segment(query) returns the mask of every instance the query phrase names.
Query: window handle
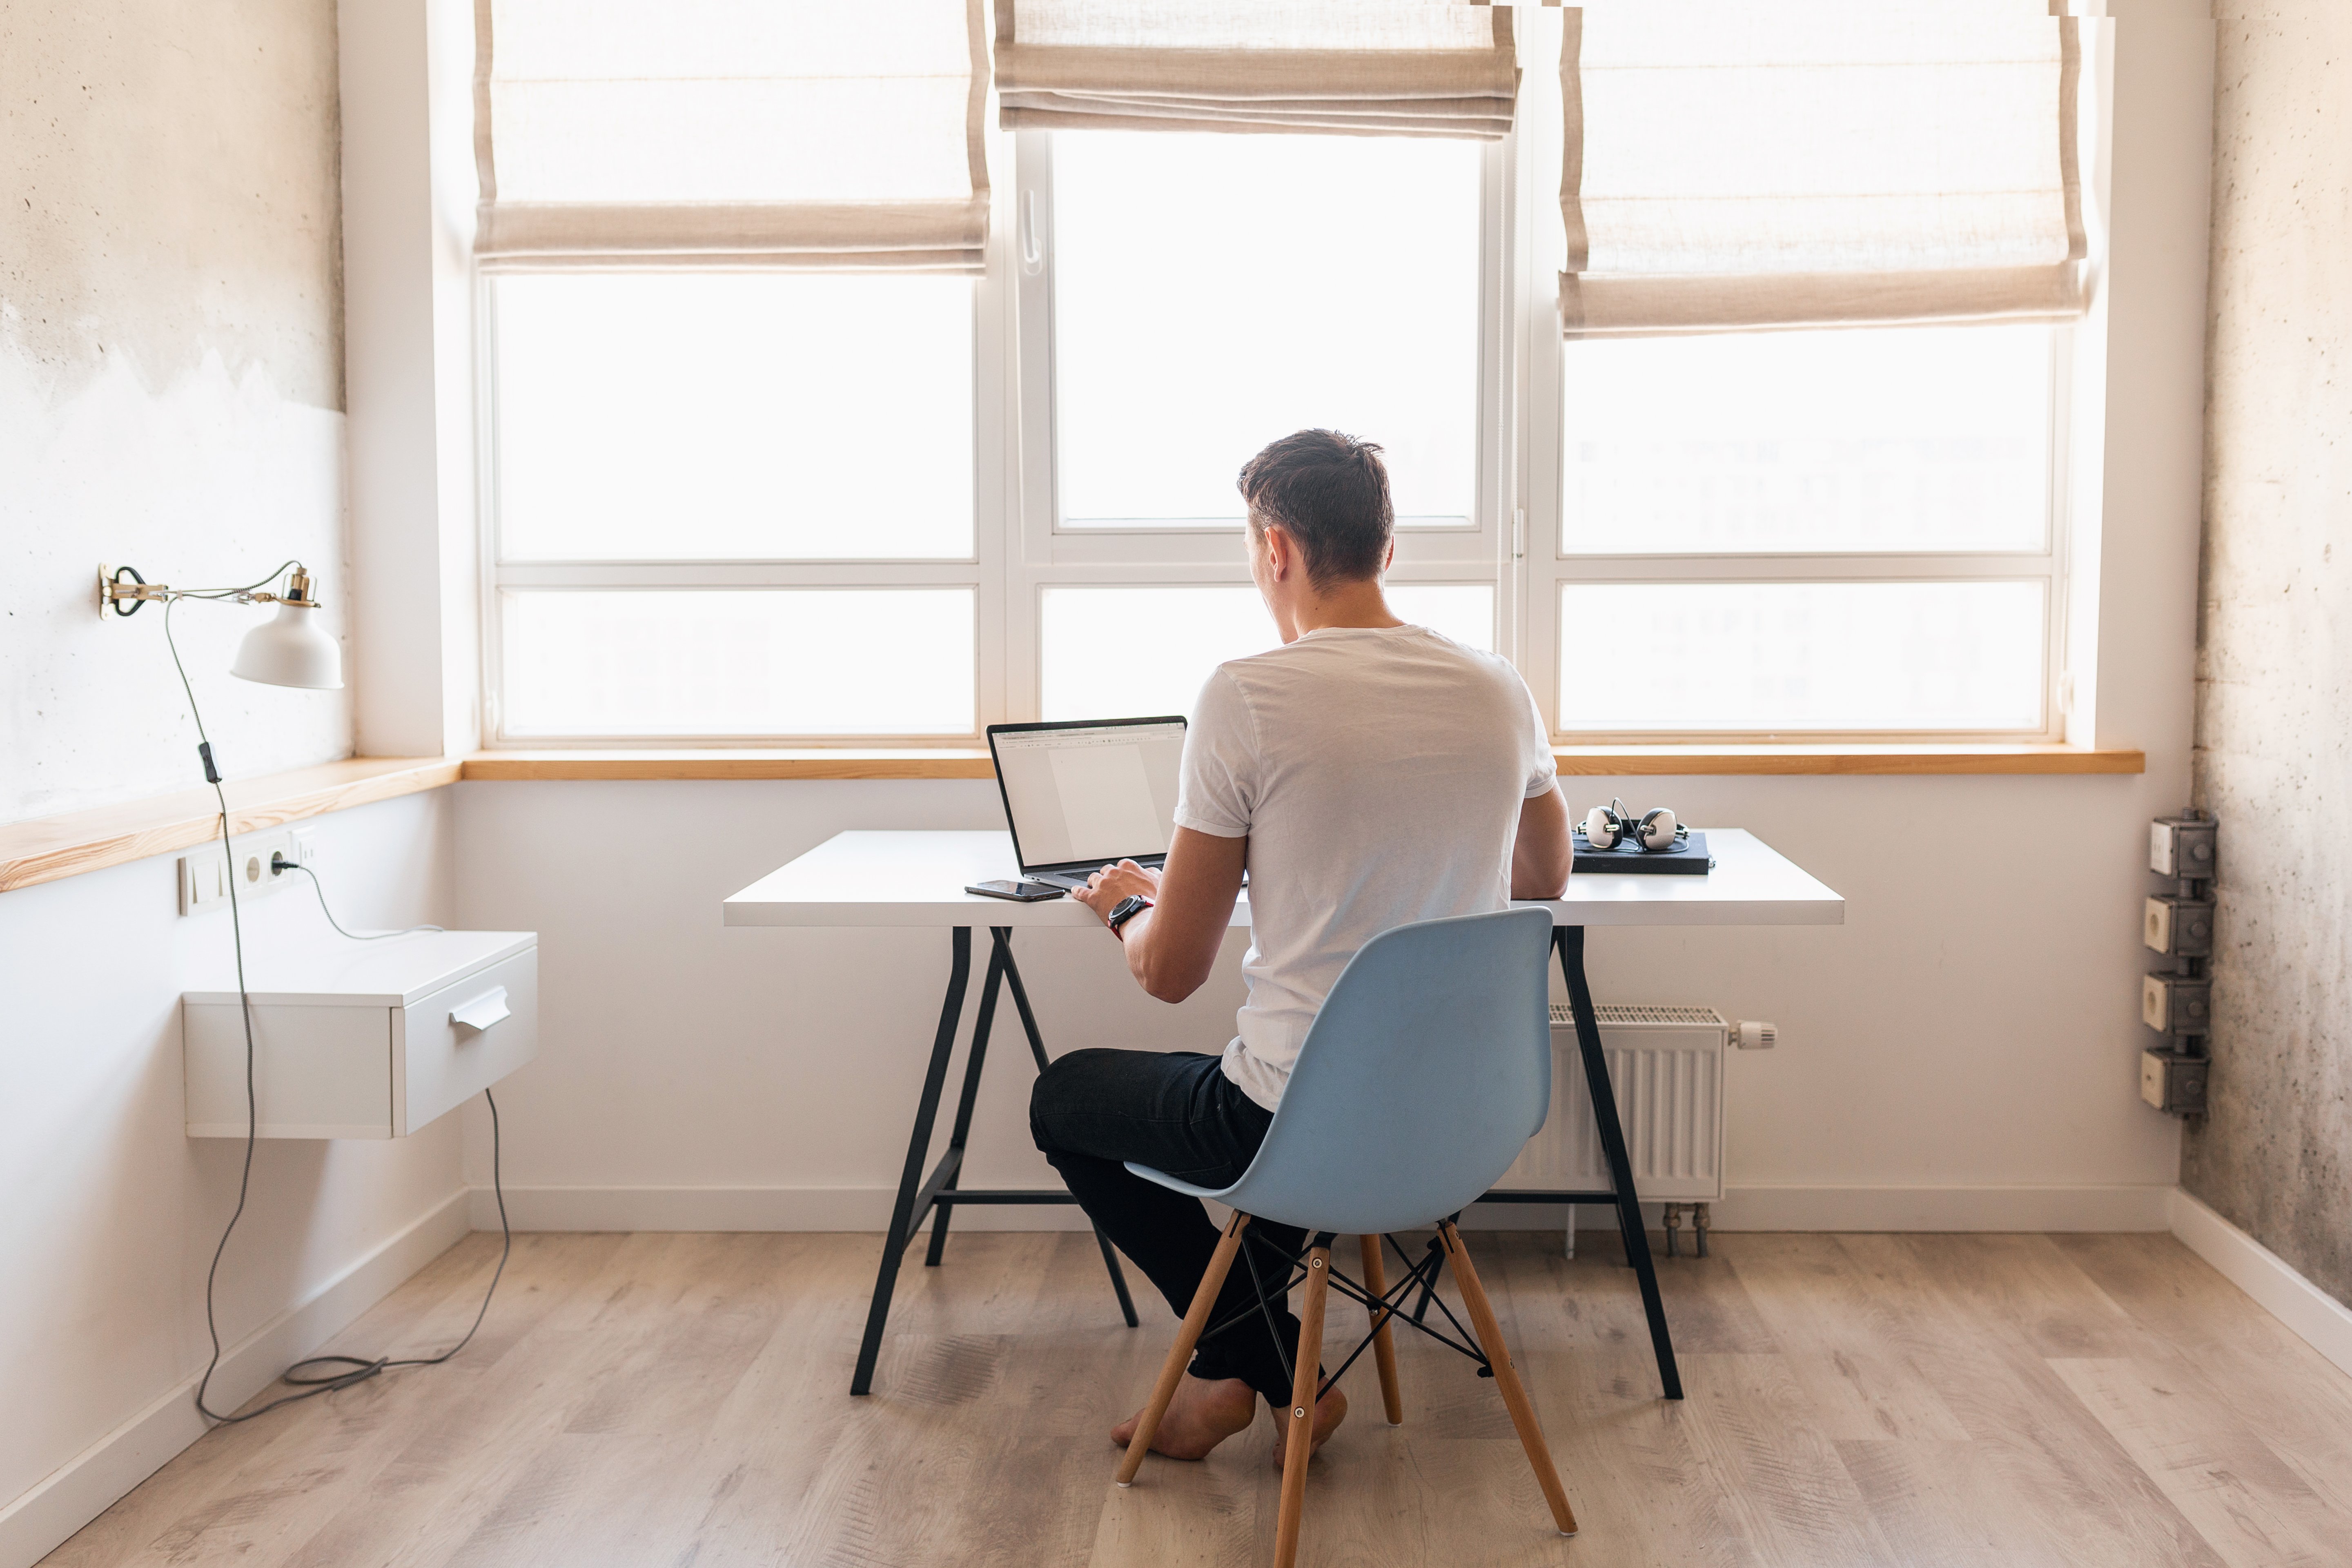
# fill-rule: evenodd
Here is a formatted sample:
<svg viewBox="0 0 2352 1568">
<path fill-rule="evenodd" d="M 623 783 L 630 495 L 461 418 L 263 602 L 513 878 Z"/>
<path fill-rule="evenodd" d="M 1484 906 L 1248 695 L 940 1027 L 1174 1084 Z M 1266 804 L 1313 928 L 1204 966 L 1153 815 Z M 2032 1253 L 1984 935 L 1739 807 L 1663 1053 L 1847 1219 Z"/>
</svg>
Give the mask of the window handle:
<svg viewBox="0 0 2352 1568">
<path fill-rule="evenodd" d="M 1021 258 L 1024 272 L 1034 275 L 1042 269 L 1043 254 L 1038 225 L 1036 191 L 1032 187 L 1023 191 L 1020 221 Z"/>
</svg>

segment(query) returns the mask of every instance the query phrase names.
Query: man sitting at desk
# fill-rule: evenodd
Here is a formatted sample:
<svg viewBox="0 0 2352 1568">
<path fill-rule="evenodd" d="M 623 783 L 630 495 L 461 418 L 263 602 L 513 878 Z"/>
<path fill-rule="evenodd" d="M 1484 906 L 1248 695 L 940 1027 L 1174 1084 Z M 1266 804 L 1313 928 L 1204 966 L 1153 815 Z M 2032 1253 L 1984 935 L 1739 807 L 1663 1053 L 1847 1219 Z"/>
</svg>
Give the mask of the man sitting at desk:
<svg viewBox="0 0 2352 1568">
<path fill-rule="evenodd" d="M 1147 1274 L 1180 1317 L 1188 1309 L 1220 1236 L 1199 1203 L 1129 1173 L 1129 1159 L 1213 1189 L 1239 1179 L 1263 1140 L 1309 1026 L 1348 961 L 1373 936 L 1406 922 L 1502 910 L 1509 898 L 1559 897 L 1571 868 L 1570 829 L 1544 725 L 1521 679 L 1507 661 L 1401 621 L 1387 606 L 1381 581 L 1392 555 L 1393 508 L 1381 447 L 1331 431 L 1305 430 L 1272 443 L 1241 470 L 1251 569 L 1284 646 L 1221 666 L 1203 685 L 1184 747 L 1174 839 L 1160 872 L 1126 862 L 1097 873 L 1076 898 L 1108 921 L 1131 898 L 1150 902 L 1116 923 L 1132 974 L 1150 996 L 1179 1003 L 1208 980 L 1248 867 L 1253 926 L 1237 1035 L 1219 1055 L 1087 1048 L 1062 1057 L 1036 1082 L 1030 1113 L 1035 1141 L 1100 1229 Z M 1156 1433 L 1155 1451 L 1196 1459 L 1252 1423 L 1259 1393 L 1281 1414 L 1292 1391 L 1270 1335 L 1239 1327 L 1202 1345 Z M 1318 1447 L 1345 1415 L 1345 1396 L 1335 1387 L 1317 1405 L 1313 1440 Z M 1227 1276 L 1213 1323 L 1252 1300 L 1248 1269 Z M 1304 1245 L 1298 1230 L 1260 1223 L 1265 1238 L 1294 1252 Z M 1295 1347 L 1299 1325 L 1282 1309 L 1276 1328 Z M 1117 658 L 1123 627 L 1106 628 L 1104 657 Z M 1132 1416 L 1111 1434 L 1123 1446 L 1136 1425 Z"/>
</svg>

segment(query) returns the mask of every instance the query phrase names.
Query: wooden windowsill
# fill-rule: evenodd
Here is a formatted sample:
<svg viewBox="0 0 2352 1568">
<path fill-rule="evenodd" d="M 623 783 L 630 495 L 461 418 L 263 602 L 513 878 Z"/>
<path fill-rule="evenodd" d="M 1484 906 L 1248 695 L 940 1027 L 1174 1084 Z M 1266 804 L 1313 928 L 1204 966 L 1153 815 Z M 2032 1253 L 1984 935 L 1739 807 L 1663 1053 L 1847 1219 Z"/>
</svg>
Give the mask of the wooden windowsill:
<svg viewBox="0 0 2352 1568">
<path fill-rule="evenodd" d="M 1833 743 L 1815 745 L 1633 745 L 1563 747 L 1556 750 L 1560 773 L 1578 776 L 1685 775 L 1960 775 L 1981 774 L 2137 774 L 2146 772 L 2145 755 L 2140 750 L 2057 745 L 1892 743 L 1882 745 Z"/>
<path fill-rule="evenodd" d="M 948 748 L 499 752 L 437 759 L 356 758 L 226 784 L 233 832 L 240 834 L 465 780 L 834 780 L 990 779 L 994 772 L 985 748 Z M 2140 773 L 2145 771 L 2144 754 L 2137 750 L 2000 745 L 1769 746 L 1574 746 L 1556 752 L 1563 775 L 1591 777 L 1652 775 L 1909 775 Z M 0 826 L 0 893 L 209 842 L 217 833 L 217 809 L 210 788 L 198 788 L 91 810 Z"/>
<path fill-rule="evenodd" d="M 209 842 L 218 834 L 218 804 L 210 786 L 201 787 L 79 812 L 0 826 L 0 892 L 30 886 Z M 463 758 L 426 759 L 355 758 L 225 784 L 233 834 L 240 834 L 450 784 L 462 775 Z"/>
<path fill-rule="evenodd" d="M 994 773 L 990 752 L 985 747 L 854 748 L 509 751 L 475 752 L 464 761 L 466 780 L 795 780 L 993 779 Z"/>
<path fill-rule="evenodd" d="M 2137 773 L 2145 771 L 2144 754 L 2137 750 L 2038 745 L 1831 745 L 1622 746 L 1567 747 L 1556 749 L 1560 773 L 1576 777 L 1675 774 L 1885 775 Z M 464 778 L 471 780 L 723 780 L 993 778 L 992 763 L 985 748 L 908 748 L 883 750 L 808 748 L 790 750 L 646 750 L 484 752 L 466 759 Z"/>
</svg>

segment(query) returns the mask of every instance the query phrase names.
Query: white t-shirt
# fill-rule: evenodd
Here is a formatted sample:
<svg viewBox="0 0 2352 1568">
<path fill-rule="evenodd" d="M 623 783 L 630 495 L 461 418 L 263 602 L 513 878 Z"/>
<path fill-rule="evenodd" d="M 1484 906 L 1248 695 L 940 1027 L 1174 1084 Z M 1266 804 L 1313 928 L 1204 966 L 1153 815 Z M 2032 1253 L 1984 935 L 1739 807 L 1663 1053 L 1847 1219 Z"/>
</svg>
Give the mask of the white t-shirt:
<svg viewBox="0 0 2352 1568">
<path fill-rule="evenodd" d="M 1409 921 L 1502 910 L 1508 901 L 1511 858 L 1522 803 L 1551 787 L 1557 772 L 1546 732 L 1523 680 L 1508 663 L 1420 626 L 1316 629 L 1283 647 L 1222 665 L 1203 685 L 1184 745 L 1176 824 L 1220 838 L 1247 837 L 1252 942 L 1243 965 L 1249 990 L 1222 1069 L 1260 1106 L 1275 1108 L 1316 1014 L 1348 962 L 1373 936 Z"/>
</svg>

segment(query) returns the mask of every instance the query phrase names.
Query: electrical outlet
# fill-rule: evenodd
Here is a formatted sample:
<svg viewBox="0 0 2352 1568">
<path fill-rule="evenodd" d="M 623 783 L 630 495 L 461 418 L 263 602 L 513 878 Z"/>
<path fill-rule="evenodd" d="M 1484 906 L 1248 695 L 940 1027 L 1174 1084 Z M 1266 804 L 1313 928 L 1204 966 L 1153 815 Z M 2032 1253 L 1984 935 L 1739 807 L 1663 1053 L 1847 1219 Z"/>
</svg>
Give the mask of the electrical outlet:
<svg viewBox="0 0 2352 1568">
<path fill-rule="evenodd" d="M 242 903 L 277 892 L 287 884 L 300 879 L 291 873 L 271 870 L 273 855 L 301 865 L 310 859 L 309 834 L 284 827 L 235 837 L 233 863 L 224 856 L 216 841 L 180 860 L 180 909 L 183 916 L 208 912 L 226 907 L 228 878 L 235 875 L 236 898 Z"/>
</svg>

